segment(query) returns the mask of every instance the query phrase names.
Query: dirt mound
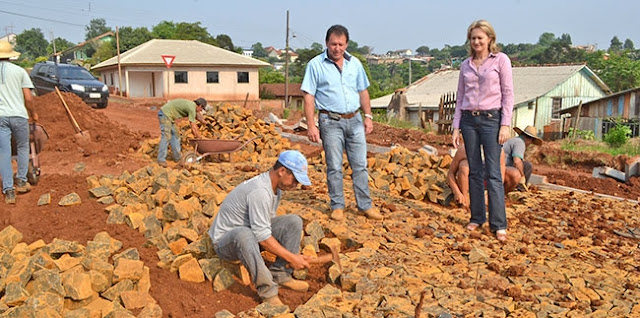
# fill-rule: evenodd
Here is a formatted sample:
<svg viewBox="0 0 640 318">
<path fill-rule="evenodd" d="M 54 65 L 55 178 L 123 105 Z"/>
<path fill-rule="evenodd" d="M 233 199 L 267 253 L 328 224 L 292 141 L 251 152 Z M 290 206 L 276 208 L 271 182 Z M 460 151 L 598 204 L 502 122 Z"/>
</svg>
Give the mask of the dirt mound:
<svg viewBox="0 0 640 318">
<path fill-rule="evenodd" d="M 72 93 L 62 92 L 63 97 L 81 129 L 88 132 L 91 138 L 87 141 L 77 138 L 75 129 L 59 97 L 55 92 L 34 98 L 33 106 L 39 117 L 39 123 L 45 128 L 49 137 L 41 153 L 40 161 L 52 163 L 54 168 L 48 172 L 70 172 L 68 165 L 86 160 L 85 169 L 91 170 L 95 166 L 121 167 L 126 158 L 123 153 L 139 148 L 141 140 L 149 136 L 141 133 L 133 131 L 125 126 L 112 121 L 99 110 L 93 109 L 87 105 L 76 95 Z"/>
</svg>

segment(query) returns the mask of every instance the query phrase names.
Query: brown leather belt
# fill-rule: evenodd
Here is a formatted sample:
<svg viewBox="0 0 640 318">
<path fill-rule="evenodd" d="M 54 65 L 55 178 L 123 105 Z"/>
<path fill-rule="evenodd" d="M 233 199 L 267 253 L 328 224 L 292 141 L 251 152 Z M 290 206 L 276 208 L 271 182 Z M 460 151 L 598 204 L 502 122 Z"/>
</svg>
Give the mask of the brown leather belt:
<svg viewBox="0 0 640 318">
<path fill-rule="evenodd" d="M 348 119 L 353 118 L 357 113 L 358 115 L 358 111 L 352 112 L 353 113 L 342 114 L 338 113 L 330 112 L 326 110 L 319 110 L 319 113 L 327 114 L 331 115 L 332 114 L 340 116 L 341 118 Z"/>
</svg>

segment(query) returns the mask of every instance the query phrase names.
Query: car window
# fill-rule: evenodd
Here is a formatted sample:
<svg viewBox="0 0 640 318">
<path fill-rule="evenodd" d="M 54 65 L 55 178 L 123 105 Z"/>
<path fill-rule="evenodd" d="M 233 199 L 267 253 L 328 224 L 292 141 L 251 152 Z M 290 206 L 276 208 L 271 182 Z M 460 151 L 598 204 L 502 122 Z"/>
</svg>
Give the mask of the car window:
<svg viewBox="0 0 640 318">
<path fill-rule="evenodd" d="M 39 67 L 38 65 L 37 71 L 37 75 L 41 76 L 45 76 L 47 68 L 45 65 L 40 65 Z"/>
<path fill-rule="evenodd" d="M 65 67 L 59 69 L 60 77 L 65 79 L 88 80 L 94 80 L 95 78 L 94 76 L 85 69 L 80 67 Z"/>
</svg>

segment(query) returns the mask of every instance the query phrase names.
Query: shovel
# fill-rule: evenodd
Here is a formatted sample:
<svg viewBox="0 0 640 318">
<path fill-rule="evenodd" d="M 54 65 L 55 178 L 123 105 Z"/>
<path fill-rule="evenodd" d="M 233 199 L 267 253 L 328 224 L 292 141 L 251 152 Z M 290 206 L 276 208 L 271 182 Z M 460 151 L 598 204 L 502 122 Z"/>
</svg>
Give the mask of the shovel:
<svg viewBox="0 0 640 318">
<path fill-rule="evenodd" d="M 90 141 L 90 135 L 88 131 L 83 131 L 78 124 L 71 112 L 58 87 L 55 87 L 56 92 L 58 95 L 63 104 L 66 111 L 73 125 L 76 132 L 75 136 L 77 140 L 81 143 L 85 143 Z"/>
</svg>

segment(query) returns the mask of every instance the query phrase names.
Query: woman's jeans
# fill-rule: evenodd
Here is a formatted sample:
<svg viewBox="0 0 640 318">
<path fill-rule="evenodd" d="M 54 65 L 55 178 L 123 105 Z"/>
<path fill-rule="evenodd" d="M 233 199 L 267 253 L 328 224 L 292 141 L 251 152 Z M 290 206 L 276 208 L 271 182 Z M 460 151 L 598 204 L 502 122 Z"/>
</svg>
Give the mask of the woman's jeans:
<svg viewBox="0 0 640 318">
<path fill-rule="evenodd" d="M 16 176 L 17 179 L 25 181 L 27 180 L 26 176 L 28 171 L 29 159 L 29 130 L 28 119 L 22 117 L 12 116 L 10 117 L 0 117 L 0 174 L 2 178 L 2 192 L 4 193 L 13 188 L 14 184 L 12 162 L 12 155 L 11 140 L 14 139 L 16 143 L 17 166 L 18 168 Z"/>
<path fill-rule="evenodd" d="M 292 269 L 286 267 L 287 263 L 284 259 L 278 257 L 274 263 L 269 267 L 267 267 L 260 253 L 260 246 L 255 236 L 249 227 L 238 227 L 224 234 L 214 246 L 216 254 L 222 259 L 228 261 L 240 260 L 247 269 L 256 288 L 259 296 L 263 299 L 274 297 L 278 294 L 278 285 L 291 279 Z M 298 254 L 300 249 L 300 240 L 302 232 L 302 220 L 298 215 L 288 214 L 273 218 L 271 226 L 272 236 L 286 249 L 294 254 Z"/>
<path fill-rule="evenodd" d="M 320 113 L 318 118 L 320 135 L 322 141 L 326 159 L 327 179 L 328 188 L 331 201 L 330 206 L 332 210 L 340 209 L 344 209 L 345 205 L 345 201 L 343 187 L 343 171 L 342 167 L 343 159 L 343 152 L 346 152 L 348 161 L 352 171 L 353 188 L 358 209 L 363 211 L 371 208 L 372 204 L 369 191 L 367 164 L 367 150 L 365 133 L 363 121 L 361 115 L 357 114 L 350 118 L 331 119 L 328 114 Z"/>
<path fill-rule="evenodd" d="M 160 123 L 161 137 L 159 145 L 157 161 L 160 162 L 166 162 L 166 158 L 168 150 L 168 145 L 170 144 L 172 149 L 173 157 L 174 161 L 179 161 L 181 157 L 181 146 L 178 133 L 177 133 L 175 125 L 169 118 L 165 116 L 161 109 L 158 113 L 159 123 Z"/>
<path fill-rule="evenodd" d="M 498 141 L 501 118 L 500 108 L 495 110 L 485 111 L 474 114 L 469 111 L 463 111 L 460 124 L 460 129 L 462 133 L 469 166 L 469 187 L 471 218 L 469 222 L 481 225 L 486 221 L 486 214 L 484 190 L 484 184 L 486 179 L 486 187 L 488 194 L 489 226 L 491 231 L 507 229 L 504 188 L 501 174 L 500 163 L 501 146 Z M 481 152 L 482 150 L 484 154 L 484 165 Z"/>
</svg>

